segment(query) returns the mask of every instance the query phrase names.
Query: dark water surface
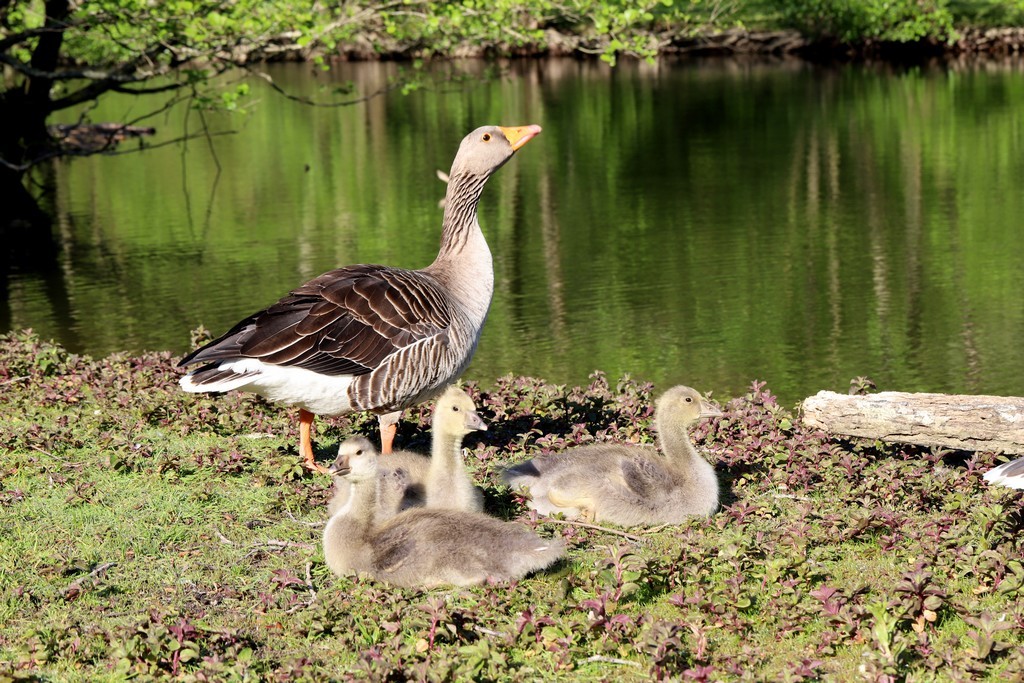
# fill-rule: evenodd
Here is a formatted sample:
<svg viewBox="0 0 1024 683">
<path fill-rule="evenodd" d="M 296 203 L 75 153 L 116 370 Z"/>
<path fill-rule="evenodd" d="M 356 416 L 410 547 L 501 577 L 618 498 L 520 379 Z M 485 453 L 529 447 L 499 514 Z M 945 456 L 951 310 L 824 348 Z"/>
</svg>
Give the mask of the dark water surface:
<svg viewBox="0 0 1024 683">
<path fill-rule="evenodd" d="M 444 188 L 434 169 L 447 170 L 461 136 L 482 123 L 540 123 L 545 130 L 492 179 L 481 203 L 481 222 L 495 255 L 496 295 L 476 358 L 465 377 L 488 384 L 503 373 L 529 374 L 560 383 L 584 383 L 593 369 L 654 381 L 661 388 L 681 381 L 724 397 L 740 394 L 756 377 L 790 404 L 823 388 L 845 391 L 852 376 L 868 375 L 883 389 L 1024 394 L 1024 69 L 996 64 L 958 70 L 720 62 L 607 67 L 565 60 L 516 63 L 502 80 L 443 85 L 405 95 L 395 92 L 349 108 L 315 108 L 289 102 L 255 79 L 247 116 L 205 115 L 214 129 L 240 132 L 117 157 L 79 159 L 56 165 L 54 208 L 61 251 L 53 268 L 15 269 L 0 311 L 0 329 L 32 328 L 76 351 L 97 356 L 120 350 L 187 349 L 190 330 L 202 323 L 216 334 L 320 272 L 357 261 L 424 267 L 437 251 Z M 351 80 L 369 92 L 383 86 L 397 66 L 357 63 L 323 74 L 308 66 L 282 65 L 267 69 L 275 82 L 297 94 L 326 99 L 331 87 Z M 200 114 L 180 109 L 155 121 L 158 143 L 198 129 Z M 92 121 L 125 120 L 146 110 L 137 100 L 114 98 L 91 113 Z"/>
</svg>

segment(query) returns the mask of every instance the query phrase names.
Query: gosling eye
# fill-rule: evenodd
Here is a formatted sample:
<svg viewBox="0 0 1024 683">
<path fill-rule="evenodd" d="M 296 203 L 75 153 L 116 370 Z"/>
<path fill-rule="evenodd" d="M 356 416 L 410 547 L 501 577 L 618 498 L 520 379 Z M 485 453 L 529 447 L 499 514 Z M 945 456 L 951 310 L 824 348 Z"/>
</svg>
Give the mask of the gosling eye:
<svg viewBox="0 0 1024 683">
<path fill-rule="evenodd" d="M 688 403 L 692 403 L 692 398 L 690 397 L 686 397 L 685 400 Z"/>
<path fill-rule="evenodd" d="M 459 410 L 460 410 L 458 406 L 453 406 L 452 408 L 453 412 L 459 412 Z"/>
<path fill-rule="evenodd" d="M 360 449 L 356 451 L 356 455 L 359 456 L 361 456 L 363 453 L 362 449 Z"/>
<path fill-rule="evenodd" d="M 482 137 L 483 142 L 487 142 L 491 139 L 491 135 L 488 133 L 484 133 Z"/>
</svg>

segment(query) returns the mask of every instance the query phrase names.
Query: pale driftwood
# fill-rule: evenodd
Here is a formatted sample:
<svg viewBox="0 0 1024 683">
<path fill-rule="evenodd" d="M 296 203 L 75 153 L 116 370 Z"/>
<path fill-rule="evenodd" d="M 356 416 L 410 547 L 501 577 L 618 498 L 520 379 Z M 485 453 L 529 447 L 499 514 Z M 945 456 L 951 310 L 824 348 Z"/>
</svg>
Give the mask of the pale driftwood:
<svg viewBox="0 0 1024 683">
<path fill-rule="evenodd" d="M 1024 454 L 1024 398 L 977 395 L 954 395 L 922 393 L 887 392 L 865 395 L 846 395 L 823 391 L 804 400 L 802 407 L 803 421 L 806 425 L 835 434 L 963 450 Z"/>
</svg>

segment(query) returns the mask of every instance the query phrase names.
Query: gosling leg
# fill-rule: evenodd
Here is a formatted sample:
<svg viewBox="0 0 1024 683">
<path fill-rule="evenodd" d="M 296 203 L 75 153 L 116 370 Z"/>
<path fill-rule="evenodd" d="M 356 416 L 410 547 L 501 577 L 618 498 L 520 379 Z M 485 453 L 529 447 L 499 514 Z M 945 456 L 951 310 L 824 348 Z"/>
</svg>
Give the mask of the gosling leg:
<svg viewBox="0 0 1024 683">
<path fill-rule="evenodd" d="M 593 523 L 596 517 L 596 502 L 593 498 L 585 496 L 573 496 L 573 494 L 556 489 L 550 489 L 547 493 L 548 500 L 554 505 L 561 508 L 575 508 L 580 511 L 580 515 L 587 523 Z"/>
</svg>

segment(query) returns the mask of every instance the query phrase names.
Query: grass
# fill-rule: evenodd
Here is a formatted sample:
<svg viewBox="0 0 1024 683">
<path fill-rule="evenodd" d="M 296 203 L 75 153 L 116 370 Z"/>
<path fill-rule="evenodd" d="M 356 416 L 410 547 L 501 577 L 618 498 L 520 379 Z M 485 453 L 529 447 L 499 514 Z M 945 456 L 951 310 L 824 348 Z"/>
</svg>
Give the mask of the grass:
<svg viewBox="0 0 1024 683">
<path fill-rule="evenodd" d="M 366 579 L 332 577 L 318 545 L 330 481 L 299 468 L 293 415 L 250 395 L 192 396 L 177 389 L 174 360 L 165 353 L 94 360 L 75 356 L 26 332 L 0 337 L 0 680 L 246 679 L 603 680 L 1021 680 L 1024 674 L 1024 541 L 1020 492 L 984 486 L 979 474 L 999 460 L 993 454 L 966 454 L 833 440 L 807 429 L 760 384 L 724 404 L 725 418 L 698 426 L 694 440 L 717 461 L 724 502 L 717 515 L 674 527 L 637 531 L 643 542 L 593 529 L 531 520 L 517 498 L 494 478 L 503 462 L 597 440 L 650 441 L 652 386 L 626 378 L 613 385 L 598 373 L 589 387 L 566 388 L 527 378 L 501 377 L 492 388 L 468 385 L 492 428 L 467 447 L 476 478 L 487 488 L 488 510 L 566 537 L 571 545 L 568 561 L 516 585 L 427 591 L 397 589 Z M 319 421 L 319 457 L 323 460 L 351 432 L 373 435 L 376 421 L 358 416 Z M 399 433 L 406 447 L 428 450 L 427 411 L 409 411 Z"/>
</svg>

